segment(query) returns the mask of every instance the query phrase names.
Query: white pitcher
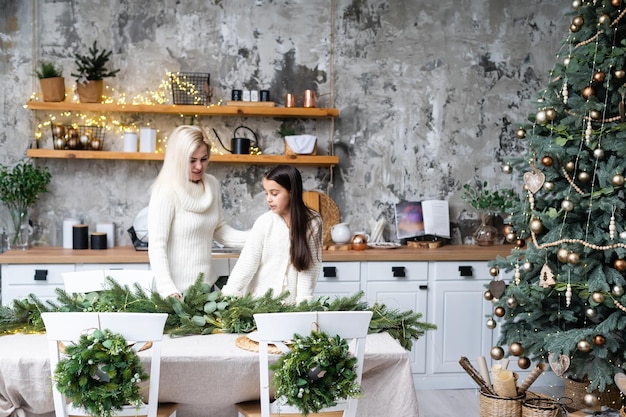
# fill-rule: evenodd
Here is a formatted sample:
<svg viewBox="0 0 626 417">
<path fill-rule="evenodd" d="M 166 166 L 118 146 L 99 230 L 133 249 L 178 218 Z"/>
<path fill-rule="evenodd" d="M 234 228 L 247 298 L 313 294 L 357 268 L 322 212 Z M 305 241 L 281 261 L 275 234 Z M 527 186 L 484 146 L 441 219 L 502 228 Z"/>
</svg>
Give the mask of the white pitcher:
<svg viewBox="0 0 626 417">
<path fill-rule="evenodd" d="M 347 243 L 351 241 L 352 235 L 350 231 L 348 223 L 340 223 L 331 227 L 331 237 L 333 241 L 337 244 L 343 244 Z"/>
</svg>

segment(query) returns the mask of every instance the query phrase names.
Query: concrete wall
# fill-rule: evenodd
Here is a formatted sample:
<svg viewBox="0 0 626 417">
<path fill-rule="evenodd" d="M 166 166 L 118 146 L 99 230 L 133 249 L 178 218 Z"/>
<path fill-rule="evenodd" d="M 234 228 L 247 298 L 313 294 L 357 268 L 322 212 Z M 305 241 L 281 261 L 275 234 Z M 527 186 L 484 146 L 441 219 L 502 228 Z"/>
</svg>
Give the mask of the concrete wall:
<svg viewBox="0 0 626 417">
<path fill-rule="evenodd" d="M 210 0 L 39 0 L 1 0 L 0 46 L 0 163 L 12 164 L 24 155 L 38 133 L 40 147 L 52 148 L 49 121 L 79 121 L 94 117 L 107 117 L 106 150 L 122 150 L 121 128 L 149 125 L 157 127 L 162 141 L 177 124 L 191 122 L 189 118 L 148 114 L 51 114 L 26 110 L 22 106 L 39 87 L 33 70 L 40 60 L 52 60 L 62 65 L 68 88 L 74 81 L 74 53 L 85 53 L 93 41 L 113 51 L 112 65 L 121 70 L 117 77 L 106 79 L 107 93 L 113 100 L 147 97 L 147 92 L 164 92 L 159 86 L 169 71 L 210 72 L 215 104 L 230 97 L 231 88 L 267 88 L 280 106 L 286 92 L 300 94 L 309 87 L 318 91 L 320 107 L 333 106 L 341 110 L 337 121 L 291 120 L 299 131 L 318 135 L 320 153 L 336 152 L 341 162 L 336 168 L 302 168 L 306 188 L 324 190 L 338 203 L 343 221 L 349 221 L 353 229 L 369 229 L 369 220 L 383 217 L 390 223 L 385 235 L 392 240 L 395 234 L 393 205 L 401 200 L 447 199 L 450 203 L 453 226 L 471 209 L 460 199 L 462 185 L 477 178 L 499 186 L 510 186 L 514 178 L 499 171 L 506 154 L 516 150 L 515 127 L 526 118 L 533 94 L 545 84 L 556 53 L 570 23 L 564 14 L 571 10 L 570 2 L 551 0 L 440 0 L 435 2 L 414 0 Z M 38 244 L 61 245 L 61 220 L 76 215 L 93 228 L 97 222 L 113 221 L 117 228 L 117 244 L 130 244 L 125 231 L 149 199 L 148 190 L 161 162 L 57 160 L 36 160 L 49 167 L 53 177 L 48 193 L 43 196 L 33 216 Z M 232 225 L 246 229 L 266 208 L 260 182 L 266 167 L 213 164 L 209 170 L 222 181 L 225 211 Z M 256 118 L 203 117 L 194 121 L 228 141 L 236 127 L 243 124 L 257 131 L 264 154 L 283 153 L 283 142 L 276 132 L 283 120 Z M 455 241 L 461 240 L 459 229 L 455 227 Z M 0 219 L 7 221 L 6 211 L 0 211 Z"/>
</svg>

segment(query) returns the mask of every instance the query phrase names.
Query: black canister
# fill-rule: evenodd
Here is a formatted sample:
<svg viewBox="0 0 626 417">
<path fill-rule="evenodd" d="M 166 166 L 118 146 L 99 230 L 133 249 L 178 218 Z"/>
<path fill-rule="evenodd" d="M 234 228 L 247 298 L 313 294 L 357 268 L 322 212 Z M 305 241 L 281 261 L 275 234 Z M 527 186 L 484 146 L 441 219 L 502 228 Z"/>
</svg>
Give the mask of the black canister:
<svg viewBox="0 0 626 417">
<path fill-rule="evenodd" d="M 242 99 L 242 90 L 238 89 L 233 89 L 231 93 L 231 100 L 234 101 L 241 101 Z"/>
<path fill-rule="evenodd" d="M 84 224 L 73 225 L 73 249 L 89 249 L 88 232 L 88 225 Z"/>
<path fill-rule="evenodd" d="M 107 249 L 107 233 L 103 232 L 92 232 L 91 235 L 91 249 L 94 250 L 98 250 Z"/>
</svg>

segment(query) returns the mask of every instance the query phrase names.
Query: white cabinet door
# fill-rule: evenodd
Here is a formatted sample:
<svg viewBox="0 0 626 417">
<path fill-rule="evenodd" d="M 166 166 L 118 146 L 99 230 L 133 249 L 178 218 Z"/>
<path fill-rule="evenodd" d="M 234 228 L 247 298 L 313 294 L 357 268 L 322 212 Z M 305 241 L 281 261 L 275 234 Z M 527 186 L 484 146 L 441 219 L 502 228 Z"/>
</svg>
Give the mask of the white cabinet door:
<svg viewBox="0 0 626 417">
<path fill-rule="evenodd" d="M 366 297 L 368 303 L 372 306 L 376 302 L 384 304 L 390 309 L 396 309 L 404 311 L 409 310 L 416 312 L 422 313 L 422 321 L 426 321 L 427 303 L 427 281 L 382 281 L 374 282 L 367 280 Z M 413 348 L 409 353 L 413 373 L 424 373 L 426 370 L 426 337 L 422 336 L 418 341 L 413 344 Z"/>
<path fill-rule="evenodd" d="M 9 264 L 1 266 L 2 294 L 2 305 L 7 306 L 11 306 L 14 299 L 22 299 L 27 298 L 30 294 L 34 294 L 42 301 L 55 301 L 57 298 L 55 289 L 63 287 L 62 273 L 74 271 L 74 264 L 38 264 L 26 265 Z"/>
<path fill-rule="evenodd" d="M 322 296 L 326 296 L 332 299 L 339 297 L 350 297 L 360 291 L 360 262 L 323 262 L 322 266 L 314 292 L 314 297 Z"/>
<path fill-rule="evenodd" d="M 132 270 L 149 270 L 151 266 L 147 263 L 100 263 L 98 264 L 88 263 L 86 264 L 76 264 L 75 269 L 77 271 L 82 271 L 105 270 L 111 269 Z"/>
</svg>

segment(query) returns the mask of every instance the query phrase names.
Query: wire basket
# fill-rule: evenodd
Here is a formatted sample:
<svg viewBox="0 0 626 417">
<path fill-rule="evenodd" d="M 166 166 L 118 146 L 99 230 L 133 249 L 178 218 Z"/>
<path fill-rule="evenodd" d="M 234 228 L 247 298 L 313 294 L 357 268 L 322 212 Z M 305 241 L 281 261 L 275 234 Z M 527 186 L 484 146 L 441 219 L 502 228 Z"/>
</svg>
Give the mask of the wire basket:
<svg viewBox="0 0 626 417">
<path fill-rule="evenodd" d="M 560 417 L 560 405 L 558 401 L 547 398 L 527 398 L 522 403 L 522 417 Z"/>
<path fill-rule="evenodd" d="M 105 128 L 100 126 L 68 125 L 51 124 L 53 144 L 54 149 L 61 150 L 102 150 L 104 141 Z"/>
<path fill-rule="evenodd" d="M 170 73 L 170 82 L 172 90 L 172 99 L 174 104 L 179 105 L 204 105 L 208 103 L 210 99 L 210 73 L 178 72 L 176 73 Z"/>
</svg>

